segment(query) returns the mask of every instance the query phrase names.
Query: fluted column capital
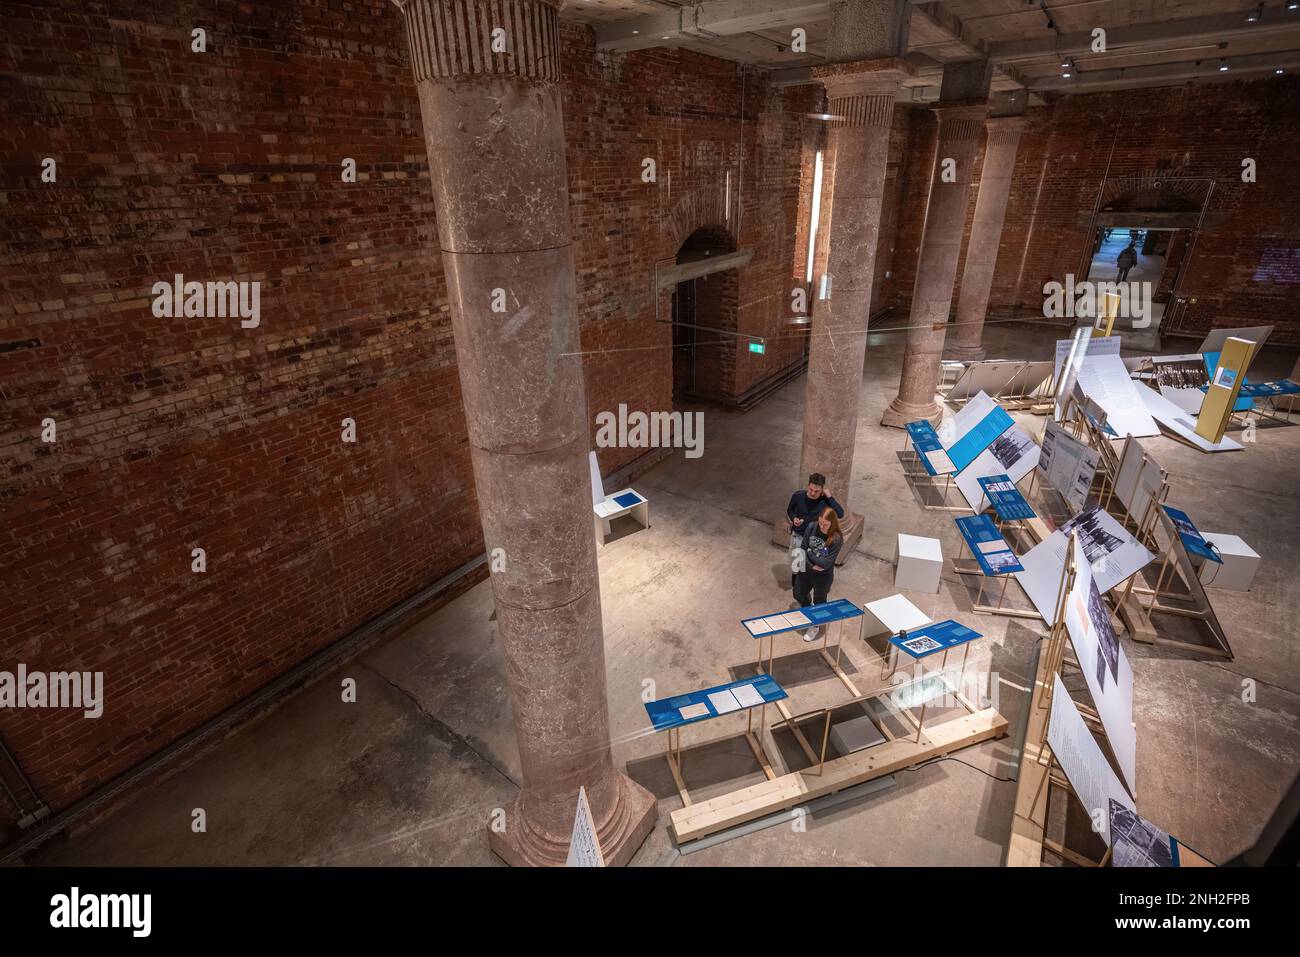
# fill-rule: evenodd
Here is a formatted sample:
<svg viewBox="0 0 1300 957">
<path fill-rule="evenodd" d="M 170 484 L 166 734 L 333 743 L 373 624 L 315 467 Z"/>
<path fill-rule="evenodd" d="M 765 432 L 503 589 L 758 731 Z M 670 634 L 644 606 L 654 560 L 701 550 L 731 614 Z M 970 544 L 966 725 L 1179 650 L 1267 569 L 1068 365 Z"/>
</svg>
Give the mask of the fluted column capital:
<svg viewBox="0 0 1300 957">
<path fill-rule="evenodd" d="M 415 81 L 481 76 L 519 77 L 542 82 L 559 81 L 558 0 L 392 0 L 404 16 Z"/>
<path fill-rule="evenodd" d="M 999 117 L 990 117 L 984 121 L 989 145 L 1010 145 L 1016 143 L 1027 124 L 1026 118 L 1022 116 L 1001 116 Z"/>
<path fill-rule="evenodd" d="M 968 140 L 977 140 L 983 129 L 988 110 L 987 100 L 965 101 L 938 102 L 932 107 L 939 123 L 939 136 L 946 143 L 958 142 Z"/>
</svg>

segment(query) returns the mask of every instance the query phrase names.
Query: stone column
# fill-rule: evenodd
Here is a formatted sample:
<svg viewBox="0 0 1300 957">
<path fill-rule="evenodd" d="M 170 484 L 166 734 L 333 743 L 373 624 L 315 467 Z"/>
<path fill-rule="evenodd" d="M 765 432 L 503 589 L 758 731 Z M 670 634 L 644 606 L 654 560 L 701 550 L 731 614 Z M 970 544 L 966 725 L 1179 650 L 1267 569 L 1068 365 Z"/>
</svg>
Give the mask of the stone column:
<svg viewBox="0 0 1300 957">
<path fill-rule="evenodd" d="M 971 173 L 979 135 L 989 106 L 985 100 L 942 102 L 936 106 L 939 124 L 938 142 L 910 315 L 899 391 L 881 418 L 884 426 L 900 427 L 909 422 L 926 418 L 937 425 L 943 414 L 934 398 L 939 378 L 941 358 L 963 232 Z"/>
<path fill-rule="evenodd" d="M 1025 122 L 1022 116 L 990 117 L 985 124 L 987 137 L 975 211 L 970 233 L 957 308 L 957 320 L 949 353 L 952 358 L 969 361 L 984 359 L 982 336 L 1018 144 Z"/>
<path fill-rule="evenodd" d="M 605 859 L 625 864 L 655 823 L 655 798 L 612 766 L 602 626 L 587 460 L 589 433 L 579 342 L 559 73 L 558 25 L 554 0 L 395 0 L 405 16 L 411 59 L 418 88 L 479 507 L 486 546 L 504 560 L 493 564 L 492 582 L 523 773 L 523 788 L 506 810 L 504 832 L 488 827 L 492 849 L 511 864 L 564 864 L 580 786 L 585 786 Z M 504 29 L 505 52 L 492 51 L 493 32 Z"/>
<path fill-rule="evenodd" d="M 909 73 L 901 60 L 885 59 L 817 68 L 813 72 L 826 83 L 832 122 L 826 156 L 834 158 L 834 184 L 829 211 L 828 296 L 817 302 L 813 317 L 806 385 L 800 483 L 813 471 L 827 475 L 827 486 L 847 511 L 840 563 L 847 559 L 862 532 L 863 518 L 849 508 L 861 383 L 865 357 L 872 288 L 894 105 L 901 80 Z"/>
</svg>

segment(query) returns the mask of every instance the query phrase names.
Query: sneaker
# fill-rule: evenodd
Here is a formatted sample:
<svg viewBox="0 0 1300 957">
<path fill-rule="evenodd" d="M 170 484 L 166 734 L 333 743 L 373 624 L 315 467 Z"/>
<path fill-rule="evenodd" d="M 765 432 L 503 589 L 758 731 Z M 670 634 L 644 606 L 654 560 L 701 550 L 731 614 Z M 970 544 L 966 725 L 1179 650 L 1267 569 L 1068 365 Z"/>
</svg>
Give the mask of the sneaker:
<svg viewBox="0 0 1300 957">
<path fill-rule="evenodd" d="M 816 626 L 804 632 L 803 639 L 806 642 L 811 642 L 816 640 L 821 636 L 822 628 L 824 626 Z"/>
</svg>

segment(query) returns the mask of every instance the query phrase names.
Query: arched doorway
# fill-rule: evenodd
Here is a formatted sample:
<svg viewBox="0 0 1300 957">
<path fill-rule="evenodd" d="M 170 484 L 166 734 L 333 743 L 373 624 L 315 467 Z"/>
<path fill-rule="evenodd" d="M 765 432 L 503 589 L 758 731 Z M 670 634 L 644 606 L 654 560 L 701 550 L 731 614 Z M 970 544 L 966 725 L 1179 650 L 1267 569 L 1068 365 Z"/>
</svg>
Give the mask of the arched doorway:
<svg viewBox="0 0 1300 957">
<path fill-rule="evenodd" d="M 736 244 L 724 227 L 706 226 L 692 232 L 679 248 L 676 258 L 677 266 L 690 265 L 705 272 L 676 284 L 672 294 L 673 354 L 673 397 L 675 406 L 693 398 L 730 397 L 734 391 L 739 280 L 737 268 L 726 268 L 707 272 L 707 260 L 736 252 Z"/>
<path fill-rule="evenodd" d="M 1207 179 L 1164 176 L 1160 171 L 1124 176 L 1106 182 L 1095 214 L 1084 278 L 1096 282 L 1112 282 L 1122 277 L 1128 282 L 1150 283 L 1152 310 L 1146 333 L 1154 345 L 1159 330 L 1168 330 L 1178 308 L 1177 289 L 1189 263 L 1199 226 L 1213 190 L 1213 182 Z M 1126 261 L 1133 265 L 1121 273 L 1120 254 L 1131 246 L 1132 254 Z M 1125 328 L 1122 320 L 1116 327 Z"/>
</svg>

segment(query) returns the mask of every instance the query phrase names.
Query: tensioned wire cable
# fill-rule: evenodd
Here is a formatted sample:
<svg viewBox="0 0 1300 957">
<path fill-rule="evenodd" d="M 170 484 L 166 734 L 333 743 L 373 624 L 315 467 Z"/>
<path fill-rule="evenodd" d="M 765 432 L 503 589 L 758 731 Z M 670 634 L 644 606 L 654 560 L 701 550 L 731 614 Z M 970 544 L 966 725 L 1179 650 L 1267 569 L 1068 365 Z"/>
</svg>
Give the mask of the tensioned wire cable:
<svg viewBox="0 0 1300 957">
<path fill-rule="evenodd" d="M 881 334 L 905 331 L 914 328 L 927 328 L 929 323 L 919 323 L 914 325 L 892 326 L 880 328 L 818 333 L 810 331 L 805 333 L 760 337 L 747 334 L 733 333 L 727 338 L 704 342 L 676 345 L 650 345 L 586 351 L 561 353 L 560 357 L 613 354 L 623 352 L 670 349 L 717 345 L 733 342 L 743 335 L 755 341 L 760 341 L 764 343 L 815 337 L 846 338 L 866 334 Z M 987 320 L 982 324 L 986 326 L 1031 321 L 1024 318 Z M 971 322 L 951 322 L 944 325 L 945 330 L 961 325 L 974 324 Z"/>
</svg>

